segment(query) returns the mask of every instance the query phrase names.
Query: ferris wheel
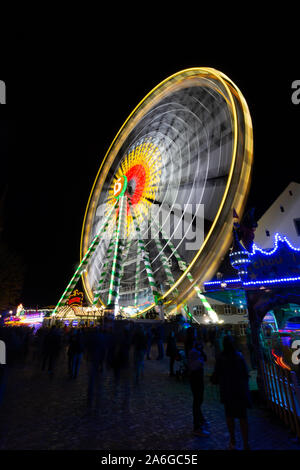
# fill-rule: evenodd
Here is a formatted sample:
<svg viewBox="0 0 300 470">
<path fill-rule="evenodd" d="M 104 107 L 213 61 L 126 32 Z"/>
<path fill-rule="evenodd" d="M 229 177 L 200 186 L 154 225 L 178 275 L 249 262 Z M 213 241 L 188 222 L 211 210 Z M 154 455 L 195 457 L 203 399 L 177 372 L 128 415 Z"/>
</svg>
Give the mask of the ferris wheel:
<svg viewBox="0 0 300 470">
<path fill-rule="evenodd" d="M 124 311 L 131 315 L 141 315 L 161 303 L 170 311 L 178 305 L 185 305 L 190 297 L 197 295 L 203 303 L 209 315 L 216 320 L 216 315 L 207 302 L 202 292 L 202 284 L 214 275 L 231 242 L 233 208 L 241 215 L 244 209 L 249 188 L 253 153 L 252 122 L 247 104 L 239 89 L 226 75 L 212 68 L 191 68 L 179 72 L 169 77 L 153 89 L 134 109 L 117 134 L 104 157 L 91 191 L 84 218 L 81 240 L 81 261 L 57 306 L 63 305 L 81 276 L 86 295 L 91 305 L 111 306 L 117 311 Z"/>
</svg>

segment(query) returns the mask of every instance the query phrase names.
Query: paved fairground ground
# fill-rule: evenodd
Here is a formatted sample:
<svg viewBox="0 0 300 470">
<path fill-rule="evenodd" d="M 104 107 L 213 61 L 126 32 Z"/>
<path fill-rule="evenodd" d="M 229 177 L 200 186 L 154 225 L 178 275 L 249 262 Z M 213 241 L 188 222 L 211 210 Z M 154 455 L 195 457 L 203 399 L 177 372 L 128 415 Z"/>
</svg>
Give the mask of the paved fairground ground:
<svg viewBox="0 0 300 470">
<path fill-rule="evenodd" d="M 203 408 L 204 415 L 209 422 L 210 435 L 206 437 L 195 437 L 192 432 L 192 397 L 188 380 L 180 380 L 169 376 L 169 359 L 156 360 L 156 348 L 152 346 L 152 360 L 145 360 L 144 374 L 139 385 L 134 385 L 132 368 L 121 376 L 119 384 L 115 383 L 112 370 L 105 368 L 97 384 L 94 400 L 91 406 L 87 405 L 88 362 L 83 359 L 77 379 L 69 379 L 67 371 L 67 357 L 65 349 L 61 354 L 53 375 L 41 370 L 40 360 L 32 360 L 30 351 L 24 366 L 20 364 L 8 371 L 7 382 L 2 405 L 0 409 L 0 450 L 7 450 L 148 450 L 184 450 L 189 451 L 212 450 L 226 450 L 229 440 L 229 435 L 226 427 L 223 408 L 219 401 L 218 388 L 209 382 L 209 377 L 212 372 L 214 362 L 212 349 L 208 343 L 205 347 L 208 359 L 205 369 L 205 394 Z M 256 403 L 249 411 L 249 441 L 252 450 L 300 450 L 300 446 L 286 427 L 261 404 Z M 237 446 L 242 448 L 238 422 L 237 424 Z M 252 371 L 251 388 L 255 388 L 255 371 Z"/>
</svg>

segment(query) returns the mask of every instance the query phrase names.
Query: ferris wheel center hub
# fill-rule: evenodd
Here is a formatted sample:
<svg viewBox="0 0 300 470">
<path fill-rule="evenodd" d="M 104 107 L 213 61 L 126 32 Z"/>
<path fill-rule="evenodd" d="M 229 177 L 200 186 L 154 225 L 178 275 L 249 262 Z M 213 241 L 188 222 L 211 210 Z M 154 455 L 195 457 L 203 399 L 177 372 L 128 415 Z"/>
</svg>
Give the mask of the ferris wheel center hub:
<svg viewBox="0 0 300 470">
<path fill-rule="evenodd" d="M 126 175 L 122 175 L 121 177 L 117 179 L 114 185 L 114 197 L 117 198 L 123 196 L 127 188 L 127 185 L 128 181 Z"/>
<path fill-rule="evenodd" d="M 137 204 L 142 196 L 146 183 L 146 172 L 142 164 L 137 164 L 129 168 L 129 170 L 115 181 L 113 189 L 114 198 L 118 198 L 124 195 L 126 190 L 131 199 L 131 204 L 133 205 Z"/>
</svg>

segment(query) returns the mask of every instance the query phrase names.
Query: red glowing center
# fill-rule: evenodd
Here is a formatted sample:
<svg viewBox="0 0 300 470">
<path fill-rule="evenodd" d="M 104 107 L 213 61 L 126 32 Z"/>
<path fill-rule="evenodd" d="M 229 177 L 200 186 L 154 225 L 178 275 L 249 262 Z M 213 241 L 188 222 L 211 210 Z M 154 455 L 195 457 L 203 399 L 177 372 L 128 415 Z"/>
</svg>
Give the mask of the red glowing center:
<svg viewBox="0 0 300 470">
<path fill-rule="evenodd" d="M 130 168 L 126 174 L 127 180 L 127 188 L 132 206 L 138 203 L 143 193 L 145 187 L 146 177 L 146 172 L 143 165 L 137 164 Z"/>
</svg>

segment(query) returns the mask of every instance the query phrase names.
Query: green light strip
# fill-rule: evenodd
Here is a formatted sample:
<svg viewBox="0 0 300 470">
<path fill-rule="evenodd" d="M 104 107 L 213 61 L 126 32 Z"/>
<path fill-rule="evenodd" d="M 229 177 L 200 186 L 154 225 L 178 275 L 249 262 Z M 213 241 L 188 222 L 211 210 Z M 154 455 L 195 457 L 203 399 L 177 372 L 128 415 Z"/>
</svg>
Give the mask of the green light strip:
<svg viewBox="0 0 300 470">
<path fill-rule="evenodd" d="M 70 281 L 52 313 L 51 316 L 55 315 L 59 307 L 65 305 L 65 303 L 70 294 L 73 290 L 77 283 L 82 273 L 82 267 L 86 268 L 88 262 L 95 251 L 97 246 L 100 242 L 100 237 L 106 230 L 109 224 L 111 214 L 115 208 L 117 201 L 111 209 L 108 214 L 105 218 L 100 228 L 98 234 L 94 238 L 82 260 Z"/>
<path fill-rule="evenodd" d="M 122 252 L 124 245 L 124 238 L 125 232 L 126 220 L 127 196 L 122 196 L 118 198 L 119 204 L 119 209 L 117 225 L 117 233 L 115 243 L 115 249 L 113 258 L 112 271 L 109 290 L 108 301 L 108 305 L 114 303 L 117 298 L 119 294 L 120 278 L 120 274 L 122 263 Z"/>
<path fill-rule="evenodd" d="M 137 254 L 136 264 L 135 283 L 135 291 L 134 306 L 137 306 L 138 304 L 139 282 L 140 284 L 140 264 L 141 266 L 140 254 L 141 252 L 139 246 L 137 246 Z"/>
<path fill-rule="evenodd" d="M 140 229 L 138 225 L 134 210 L 130 201 L 129 199 L 129 201 L 130 211 L 132 216 L 135 229 L 138 234 L 139 239 L 138 240 L 138 245 L 140 249 L 142 255 L 142 259 L 144 263 L 146 270 L 147 275 L 149 284 L 151 289 L 154 301 L 155 303 L 156 301 L 155 296 L 160 296 L 160 292 L 159 294 L 155 281 L 148 253 L 145 247 L 144 241 L 141 238 L 140 233 Z"/>
<path fill-rule="evenodd" d="M 162 245 L 159 239 L 160 238 L 154 238 L 156 245 L 161 261 L 163 267 L 167 278 L 171 286 L 175 283 L 174 278 L 168 264 L 168 260 L 164 254 Z M 177 288 L 172 291 L 172 295 L 174 296 L 178 295 L 178 290 Z"/>
<path fill-rule="evenodd" d="M 115 230 L 115 232 L 110 242 L 107 252 L 108 257 L 106 262 L 103 266 L 98 285 L 96 290 L 94 293 L 94 298 L 93 305 L 94 307 L 97 303 L 99 299 L 101 292 L 101 288 L 103 283 L 106 279 L 108 273 L 108 269 L 107 269 L 111 262 L 113 255 L 114 249 L 113 251 L 113 246 L 115 242 L 117 230 Z"/>
<path fill-rule="evenodd" d="M 181 258 L 172 242 L 168 238 L 166 234 L 162 228 L 157 226 L 154 222 L 155 227 L 160 230 L 164 239 L 172 250 L 173 254 L 178 262 L 179 266 L 179 268 L 183 271 L 187 270 L 187 265 L 185 261 Z M 200 288 L 198 287 L 200 286 L 194 286 L 195 292 L 196 290 L 197 295 L 200 299 L 209 316 L 213 322 L 218 322 L 219 320 L 217 313 L 213 310 L 206 298 L 202 293 Z M 188 279 L 192 284 L 194 281 L 194 279 L 190 272 L 186 274 Z M 197 320 L 194 317 L 195 321 Z"/>
</svg>

